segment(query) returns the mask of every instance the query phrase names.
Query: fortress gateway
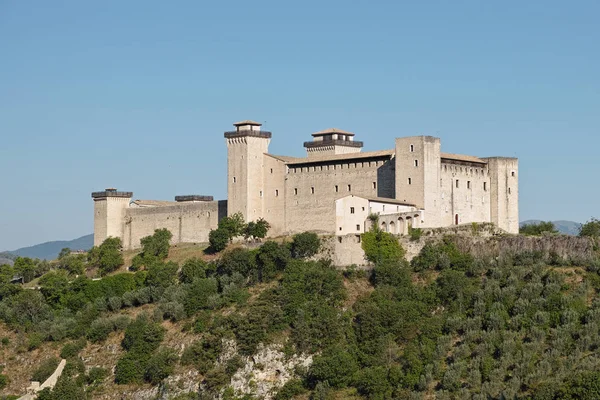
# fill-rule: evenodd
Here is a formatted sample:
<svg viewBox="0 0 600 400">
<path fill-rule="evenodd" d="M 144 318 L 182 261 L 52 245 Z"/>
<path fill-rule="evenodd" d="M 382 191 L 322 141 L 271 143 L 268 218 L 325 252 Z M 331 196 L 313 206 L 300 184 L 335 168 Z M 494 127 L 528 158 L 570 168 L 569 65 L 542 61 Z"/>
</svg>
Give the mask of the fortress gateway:
<svg viewBox="0 0 600 400">
<path fill-rule="evenodd" d="M 92 193 L 94 204 L 94 244 L 99 245 L 109 236 L 121 238 L 125 250 L 140 247 L 140 239 L 153 233 L 156 228 L 168 228 L 173 234 L 173 242 L 207 242 L 210 230 L 216 228 L 221 217 L 240 212 L 249 221 L 263 218 L 271 224 L 270 237 L 307 231 L 339 235 L 361 234 L 369 227 L 368 215 L 377 213 L 382 229 L 395 234 L 407 234 L 409 227 L 440 227 L 477 222 L 491 222 L 507 232 L 518 233 L 518 162 L 517 158 L 495 157 L 482 158 L 441 152 L 440 138 L 428 136 L 415 136 L 395 139 L 394 147 L 388 150 L 361 152 L 362 142 L 354 140 L 354 133 L 336 129 L 328 129 L 312 134 L 314 140 L 304 143 L 308 156 L 301 158 L 272 155 L 267 150 L 273 134 L 261 130 L 261 124 L 252 120 L 234 123 L 235 130 L 224 134 L 228 152 L 228 200 L 215 202 L 212 197 L 196 195 L 176 196 L 174 201 L 132 200 L 133 193 L 110 189 Z"/>
</svg>

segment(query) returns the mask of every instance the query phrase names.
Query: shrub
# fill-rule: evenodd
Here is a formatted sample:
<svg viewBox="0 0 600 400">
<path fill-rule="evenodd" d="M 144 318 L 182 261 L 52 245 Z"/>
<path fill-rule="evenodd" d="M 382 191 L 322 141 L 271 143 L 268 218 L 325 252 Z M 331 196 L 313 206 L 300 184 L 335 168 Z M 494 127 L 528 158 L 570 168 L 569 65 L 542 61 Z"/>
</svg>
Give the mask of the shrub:
<svg viewBox="0 0 600 400">
<path fill-rule="evenodd" d="M 156 229 L 153 235 L 147 236 L 140 240 L 142 248 L 142 250 L 139 254 L 135 256 L 132 262 L 134 268 L 139 269 L 142 265 L 147 267 L 158 260 L 165 260 L 168 256 L 170 245 L 170 241 L 173 235 L 168 229 L 163 228 L 161 229 Z"/>
<path fill-rule="evenodd" d="M 137 383 L 142 382 L 145 372 L 146 360 L 137 353 L 128 353 L 118 359 L 115 369 L 115 383 L 120 384 Z"/>
<path fill-rule="evenodd" d="M 197 279 L 193 281 L 188 288 L 186 297 L 184 303 L 184 308 L 187 314 L 191 316 L 196 312 L 202 309 L 209 307 L 209 300 L 211 296 L 217 295 L 218 291 L 218 287 L 216 279 L 212 278 L 207 278 L 205 279 Z"/>
<path fill-rule="evenodd" d="M 178 359 L 177 352 L 170 348 L 160 348 L 148 361 L 144 377 L 146 381 L 154 385 L 157 385 L 174 372 L 174 366 Z"/>
<path fill-rule="evenodd" d="M 392 263 L 397 262 L 403 259 L 405 253 L 397 238 L 393 234 L 382 231 L 378 228 L 362 234 L 361 246 L 365 253 L 365 258 L 369 261 L 376 264 L 381 263 Z"/>
<path fill-rule="evenodd" d="M 151 322 L 146 314 L 140 314 L 126 329 L 124 338 L 122 342 L 123 348 L 131 352 L 131 351 L 138 352 L 142 354 L 151 354 L 159 345 L 162 341 L 164 336 L 164 329 L 158 324 Z"/>
<path fill-rule="evenodd" d="M 305 232 L 294 235 L 291 245 L 291 254 L 293 258 L 308 258 L 312 257 L 317 254 L 321 246 L 321 242 L 320 239 L 316 233 L 309 232 Z"/>
<path fill-rule="evenodd" d="M 32 376 L 32 381 L 36 381 L 42 383 L 48 378 L 52 375 L 58 366 L 60 361 L 57 357 L 51 357 L 44 360 L 34 372 Z"/>
<path fill-rule="evenodd" d="M 8 384 L 9 382 L 8 378 L 6 375 L 0 374 L 0 390 L 4 389 Z M 1 372 L 2 372 L 1 368 L 0 371 Z"/>
<path fill-rule="evenodd" d="M 186 260 L 182 266 L 179 276 L 180 283 L 192 283 L 193 280 L 197 278 L 206 278 L 206 274 L 207 264 L 202 260 L 198 258 L 191 258 Z"/>
<path fill-rule="evenodd" d="M 591 219 L 580 227 L 579 236 L 583 237 L 587 237 L 600 238 L 600 220 L 595 218 L 591 218 Z"/>
<path fill-rule="evenodd" d="M 226 230 L 221 228 L 214 229 L 209 232 L 209 251 L 215 253 L 223 251 L 227 246 L 230 240 L 229 234 Z"/>
<path fill-rule="evenodd" d="M 230 216 L 224 217 L 219 221 L 218 228 L 227 234 L 228 240 L 232 239 L 243 234 L 246 228 L 243 215 L 239 212 Z"/>
<path fill-rule="evenodd" d="M 304 393 L 307 391 L 304 387 L 301 380 L 297 379 L 292 379 L 285 383 L 283 387 L 281 387 L 273 399 L 278 400 L 290 400 L 296 396 Z"/>
<path fill-rule="evenodd" d="M 177 272 L 179 268 L 177 264 L 173 262 L 169 262 L 165 263 L 161 261 L 154 261 L 148 265 L 148 271 L 145 282 L 147 286 L 163 288 L 173 285 L 177 282 Z"/>
<path fill-rule="evenodd" d="M 270 228 L 270 224 L 266 221 L 262 217 L 255 222 L 249 222 L 246 226 L 244 230 L 244 237 L 247 239 L 251 238 L 254 239 L 260 239 L 265 238 Z"/>
<path fill-rule="evenodd" d="M 408 233 L 411 241 L 418 241 L 422 237 L 423 231 L 421 228 L 415 228 L 411 226 L 409 226 Z"/>
<path fill-rule="evenodd" d="M 89 385 L 97 385 L 101 383 L 108 377 L 109 373 L 107 369 L 99 367 L 92 367 L 86 376 L 86 383 Z"/>
<path fill-rule="evenodd" d="M 212 368 L 222 350 L 222 342 L 220 337 L 209 334 L 186 348 L 183 353 L 181 359 L 181 363 L 184 365 L 194 365 L 202 375 L 204 374 Z"/>
<path fill-rule="evenodd" d="M 60 354 L 61 358 L 67 359 L 76 357 L 82 349 L 86 346 L 86 342 L 85 337 L 74 342 L 68 343 L 64 345 L 62 349 Z"/>
<path fill-rule="evenodd" d="M 519 233 L 524 235 L 537 236 L 541 235 L 544 233 L 558 233 L 558 231 L 552 222 L 548 221 L 546 222 L 542 221 L 538 223 L 534 223 L 526 224 L 520 227 Z"/>
<path fill-rule="evenodd" d="M 91 266 L 99 268 L 101 274 L 105 275 L 116 270 L 125 263 L 121 253 L 122 245 L 120 238 L 108 237 L 99 247 L 93 247 L 88 253 L 88 261 Z"/>
<path fill-rule="evenodd" d="M 335 388 L 341 388 L 347 385 L 350 381 L 353 375 L 360 369 L 356 358 L 345 349 L 336 347 L 322 355 L 315 358 L 308 372 L 308 381 L 311 387 L 315 387 L 318 382 L 328 382 L 329 385 Z"/>
</svg>

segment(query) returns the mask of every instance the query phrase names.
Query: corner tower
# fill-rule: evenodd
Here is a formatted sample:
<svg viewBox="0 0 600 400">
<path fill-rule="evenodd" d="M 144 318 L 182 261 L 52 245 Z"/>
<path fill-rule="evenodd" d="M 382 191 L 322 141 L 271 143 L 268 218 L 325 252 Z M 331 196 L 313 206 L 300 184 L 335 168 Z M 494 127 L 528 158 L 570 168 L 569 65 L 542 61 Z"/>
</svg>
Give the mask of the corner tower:
<svg viewBox="0 0 600 400">
<path fill-rule="evenodd" d="M 487 158 L 490 181 L 490 195 L 491 221 L 500 228 L 510 233 L 519 234 L 519 209 L 518 158 L 496 157 Z"/>
<path fill-rule="evenodd" d="M 245 120 L 234 124 L 236 131 L 225 132 L 224 136 L 226 140 L 228 152 L 228 216 L 238 212 L 242 213 L 246 221 L 255 220 L 264 216 L 264 154 L 267 153 L 271 137 L 271 132 L 261 131 L 261 124 L 255 121 Z"/>
<path fill-rule="evenodd" d="M 307 156 L 310 158 L 317 156 L 326 155 L 343 154 L 356 153 L 360 152 L 364 142 L 354 141 L 354 133 L 349 132 L 334 128 L 330 128 L 312 134 L 313 138 L 313 141 L 303 143 L 307 151 Z"/>
<path fill-rule="evenodd" d="M 125 213 L 130 203 L 133 193 L 131 192 L 121 192 L 113 188 L 108 188 L 103 191 L 97 192 L 93 192 L 91 195 L 94 201 L 94 246 L 100 245 L 103 241 L 109 237 L 118 237 L 123 241 L 124 237 Z"/>
</svg>

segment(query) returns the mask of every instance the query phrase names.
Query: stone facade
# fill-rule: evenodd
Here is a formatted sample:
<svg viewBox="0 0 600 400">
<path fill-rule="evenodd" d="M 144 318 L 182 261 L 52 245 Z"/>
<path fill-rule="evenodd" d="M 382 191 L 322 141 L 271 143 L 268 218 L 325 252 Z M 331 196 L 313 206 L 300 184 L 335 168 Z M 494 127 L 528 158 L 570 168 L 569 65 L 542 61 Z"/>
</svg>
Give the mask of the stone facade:
<svg viewBox="0 0 600 400">
<path fill-rule="evenodd" d="M 147 201 L 131 201 L 132 193 L 111 189 L 95 193 L 94 243 L 98 244 L 110 236 L 121 237 L 125 248 L 140 247 L 139 240 L 159 228 L 168 228 L 173 234 L 173 242 L 206 242 L 210 230 L 216 228 L 221 216 L 241 213 L 247 221 L 263 218 L 271 224 L 270 236 L 277 236 L 306 231 L 338 235 L 359 234 L 368 228 L 368 214 L 379 213 L 381 228 L 396 234 L 406 234 L 410 226 L 430 228 L 491 221 L 506 232 L 518 233 L 518 162 L 516 158 L 493 157 L 488 158 L 442 153 L 440 138 L 420 136 L 397 138 L 391 150 L 361 152 L 363 142 L 355 141 L 353 133 L 333 128 L 314 133 L 312 141 L 303 143 L 308 156 L 300 158 L 268 154 L 268 148 L 273 134 L 261 130 L 261 124 L 253 121 L 243 121 L 234 124 L 235 130 L 224 133 L 227 148 L 228 200 L 219 202 L 197 196 L 182 196 L 175 202 Z"/>
</svg>

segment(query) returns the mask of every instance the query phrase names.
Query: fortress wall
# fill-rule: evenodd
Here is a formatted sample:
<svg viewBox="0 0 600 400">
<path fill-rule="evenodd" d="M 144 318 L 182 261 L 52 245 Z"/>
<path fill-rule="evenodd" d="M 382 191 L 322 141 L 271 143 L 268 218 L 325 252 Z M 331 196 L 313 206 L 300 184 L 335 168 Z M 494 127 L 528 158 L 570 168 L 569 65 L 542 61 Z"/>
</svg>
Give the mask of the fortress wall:
<svg viewBox="0 0 600 400">
<path fill-rule="evenodd" d="M 187 202 L 174 205 L 158 207 L 131 208 L 127 210 L 124 223 L 125 227 L 124 240 L 124 249 L 132 249 L 139 248 L 141 238 L 152 235 L 156 229 L 167 228 L 173 235 L 171 243 L 189 242 L 194 243 L 203 243 L 208 242 L 208 235 L 211 229 L 215 229 L 218 225 L 219 215 L 223 213 L 223 205 L 216 201 L 210 202 Z"/>
<path fill-rule="evenodd" d="M 519 197 L 518 174 L 518 158 L 491 157 L 493 158 L 487 158 L 490 173 L 491 199 L 491 220 L 499 227 L 511 233 L 519 233 L 519 214 L 518 205 Z"/>
<path fill-rule="evenodd" d="M 382 158 L 371 160 L 361 160 L 356 162 L 345 160 L 334 162 L 325 162 L 310 166 L 294 165 L 289 166 L 285 184 L 286 228 L 286 233 L 295 233 L 309 230 L 332 233 L 336 230 L 335 201 L 350 194 L 366 197 L 394 196 L 394 174 L 393 163 Z"/>
<path fill-rule="evenodd" d="M 286 167 L 285 163 L 268 155 L 264 155 L 264 190 L 263 194 L 264 198 L 264 212 L 263 217 L 271 226 L 269 233 L 270 236 L 279 236 L 283 234 L 285 230 L 285 187 Z"/>
<path fill-rule="evenodd" d="M 455 218 L 458 213 L 459 224 L 475 222 L 491 222 L 490 203 L 490 178 L 487 166 L 474 164 L 445 162 L 441 164 L 441 186 L 439 203 L 439 208 L 435 211 L 439 213 L 439 224 L 436 226 L 446 226 L 455 225 Z M 458 188 L 455 184 L 458 179 Z"/>
</svg>

